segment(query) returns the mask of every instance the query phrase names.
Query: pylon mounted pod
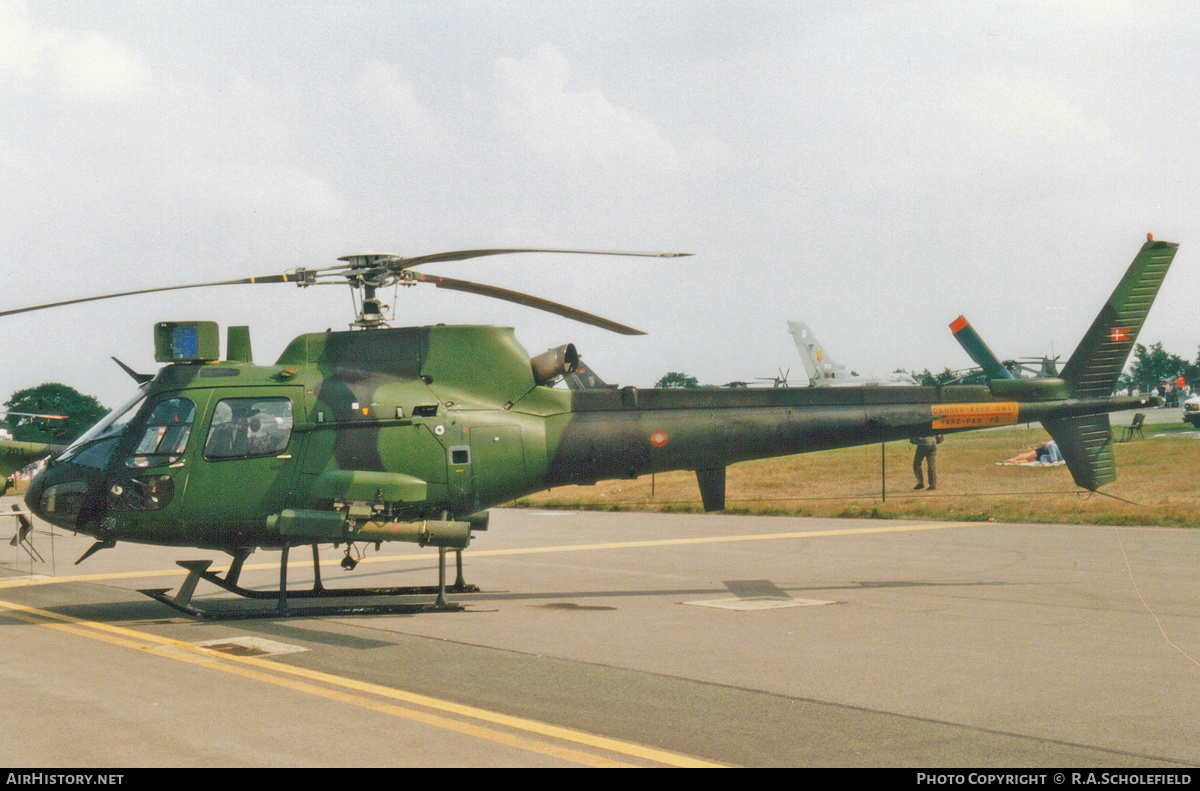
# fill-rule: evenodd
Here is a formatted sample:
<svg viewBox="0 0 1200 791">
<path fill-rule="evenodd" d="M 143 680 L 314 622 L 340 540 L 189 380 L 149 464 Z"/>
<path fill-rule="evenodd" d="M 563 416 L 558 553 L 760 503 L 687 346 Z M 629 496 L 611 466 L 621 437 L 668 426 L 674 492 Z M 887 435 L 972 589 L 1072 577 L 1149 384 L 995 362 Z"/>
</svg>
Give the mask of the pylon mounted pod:
<svg viewBox="0 0 1200 791">
<path fill-rule="evenodd" d="M 423 547 L 432 546 L 456 549 L 465 549 L 470 541 L 471 522 L 461 521 L 435 520 L 425 520 L 417 522 L 365 522 L 350 536 L 354 540 L 377 541 L 393 540 L 413 542 Z"/>
<path fill-rule="evenodd" d="M 282 537 L 294 542 L 389 541 L 403 541 L 425 546 L 464 549 L 469 545 L 472 522 L 447 520 L 395 521 L 353 521 L 341 512 L 297 509 L 286 509 L 279 514 L 268 518 L 268 527 L 277 529 Z"/>
</svg>

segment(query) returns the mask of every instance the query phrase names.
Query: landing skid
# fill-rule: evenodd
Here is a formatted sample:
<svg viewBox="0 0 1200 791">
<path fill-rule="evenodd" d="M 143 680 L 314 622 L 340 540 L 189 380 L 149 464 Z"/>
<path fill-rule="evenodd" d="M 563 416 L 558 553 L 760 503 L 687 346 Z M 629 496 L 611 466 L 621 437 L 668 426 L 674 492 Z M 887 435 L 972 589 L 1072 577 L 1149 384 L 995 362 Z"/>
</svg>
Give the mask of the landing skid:
<svg viewBox="0 0 1200 791">
<path fill-rule="evenodd" d="M 322 583 L 317 545 L 312 544 L 314 582 L 311 590 L 287 591 L 287 569 L 289 545 L 283 547 L 280 568 L 280 585 L 277 591 L 262 591 L 243 588 L 237 584 L 245 560 L 251 550 L 239 550 L 224 577 L 208 570 L 212 560 L 177 561 L 178 565 L 188 570 L 188 575 L 176 594 L 169 595 L 170 588 L 140 589 L 141 593 L 192 617 L 207 620 L 382 614 L 403 614 L 463 611 L 463 605 L 446 602 L 445 593 L 478 593 L 479 587 L 464 583 L 460 550 L 456 552 L 457 579 L 453 585 L 445 585 L 446 548 L 439 548 L 439 584 L 435 586 L 415 586 L 380 588 L 325 588 Z M 192 605 L 191 601 L 197 585 L 201 579 L 245 598 L 255 600 L 277 600 L 276 608 L 206 610 Z M 378 597 L 435 595 L 436 602 L 411 602 L 309 606 L 292 609 L 287 605 L 290 599 L 320 599 L 346 597 Z"/>
</svg>

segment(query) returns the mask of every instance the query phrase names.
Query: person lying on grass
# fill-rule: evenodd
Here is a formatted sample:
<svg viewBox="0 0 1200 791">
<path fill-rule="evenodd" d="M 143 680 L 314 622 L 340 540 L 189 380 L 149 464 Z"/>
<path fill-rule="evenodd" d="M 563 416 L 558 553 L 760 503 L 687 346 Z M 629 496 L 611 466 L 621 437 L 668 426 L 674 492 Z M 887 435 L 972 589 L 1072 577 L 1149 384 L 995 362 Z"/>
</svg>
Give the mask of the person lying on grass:
<svg viewBox="0 0 1200 791">
<path fill-rule="evenodd" d="M 1027 446 L 1026 450 L 1002 463 L 1007 464 L 1027 464 L 1033 462 L 1040 462 L 1044 464 L 1049 464 L 1064 460 L 1056 442 L 1052 440 L 1035 446 Z"/>
</svg>

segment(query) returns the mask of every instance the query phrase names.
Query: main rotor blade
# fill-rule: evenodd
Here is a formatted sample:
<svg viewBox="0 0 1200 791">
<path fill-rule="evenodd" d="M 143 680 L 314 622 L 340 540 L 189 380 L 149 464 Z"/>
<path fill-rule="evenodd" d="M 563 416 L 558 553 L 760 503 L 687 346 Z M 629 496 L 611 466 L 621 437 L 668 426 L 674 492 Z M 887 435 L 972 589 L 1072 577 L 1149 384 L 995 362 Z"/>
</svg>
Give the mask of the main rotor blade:
<svg viewBox="0 0 1200 791">
<path fill-rule="evenodd" d="M 222 281 L 144 289 L 117 293 L 73 299 L 4 311 L 0 311 L 0 317 L 68 305 L 127 296 L 196 288 L 229 285 L 298 282 L 300 278 L 294 274 L 281 274 Z"/>
<path fill-rule="evenodd" d="M 594 255 L 645 257 L 673 258 L 690 256 L 690 253 L 657 253 L 601 251 L 558 249 L 516 248 L 514 249 L 489 249 L 454 251 L 398 259 L 396 263 L 399 269 L 406 269 L 419 265 L 429 263 L 457 261 L 488 256 L 518 253 L 552 253 Z"/>
<path fill-rule="evenodd" d="M 614 322 L 578 309 L 526 294 L 492 286 L 461 280 L 420 273 L 413 273 L 414 279 L 419 282 L 431 283 L 442 288 L 491 297 L 538 309 L 617 333 L 627 335 L 645 335 L 645 332 Z"/>
<path fill-rule="evenodd" d="M 348 264 L 316 269 L 298 269 L 291 273 L 200 283 L 142 289 L 59 301 L 15 309 L 0 311 L 2 317 L 51 308 L 121 297 L 216 286 L 291 282 L 303 286 L 328 284 L 324 277 L 341 277 L 353 286 L 356 280 L 366 282 L 366 277 L 389 274 L 393 276 L 412 267 L 426 263 L 456 261 L 487 256 L 516 253 L 551 253 L 668 258 L 690 256 L 690 253 L 653 253 L 532 248 L 514 248 L 453 251 L 406 258 L 385 254 L 368 254 L 340 258 Z M 441 287 L 485 295 L 533 307 L 624 334 L 645 334 L 633 329 L 564 305 L 495 287 L 443 278 L 438 278 Z"/>
</svg>

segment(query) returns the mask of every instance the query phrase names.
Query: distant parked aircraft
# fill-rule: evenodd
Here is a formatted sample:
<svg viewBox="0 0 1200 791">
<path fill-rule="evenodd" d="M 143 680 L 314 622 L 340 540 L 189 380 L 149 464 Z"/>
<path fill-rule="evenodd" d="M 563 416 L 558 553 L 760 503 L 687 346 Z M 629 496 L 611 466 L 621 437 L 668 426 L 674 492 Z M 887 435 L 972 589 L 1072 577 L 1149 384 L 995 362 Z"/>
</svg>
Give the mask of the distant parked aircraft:
<svg viewBox="0 0 1200 791">
<path fill-rule="evenodd" d="M 788 326 L 809 378 L 811 386 L 912 385 L 917 385 L 916 381 L 907 374 L 897 373 L 888 378 L 872 376 L 862 376 L 852 371 L 847 371 L 845 365 L 835 363 L 829 356 L 804 322 L 788 321 Z"/>
</svg>

